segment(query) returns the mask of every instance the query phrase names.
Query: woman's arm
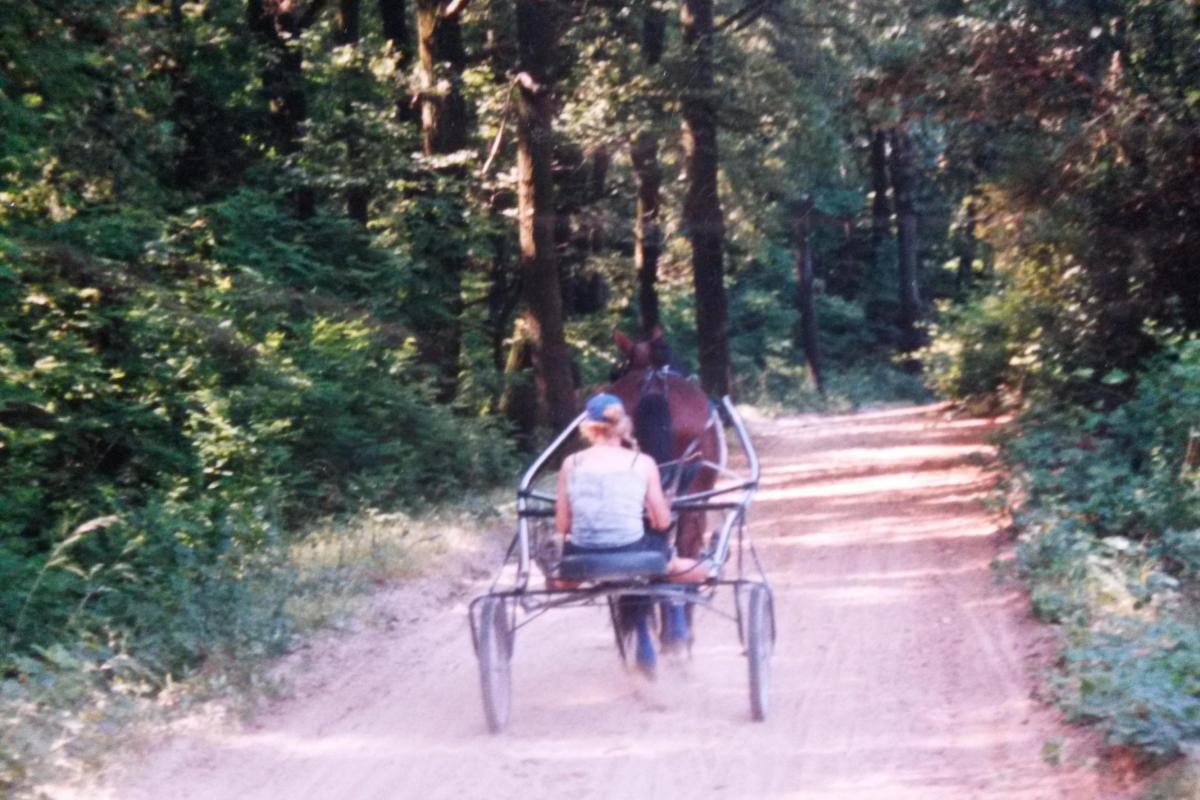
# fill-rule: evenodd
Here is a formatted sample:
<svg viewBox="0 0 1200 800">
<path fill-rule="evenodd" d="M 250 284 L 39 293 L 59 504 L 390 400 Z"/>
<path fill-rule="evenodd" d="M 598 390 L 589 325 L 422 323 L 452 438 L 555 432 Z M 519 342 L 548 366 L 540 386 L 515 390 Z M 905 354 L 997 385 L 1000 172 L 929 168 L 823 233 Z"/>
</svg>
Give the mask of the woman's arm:
<svg viewBox="0 0 1200 800">
<path fill-rule="evenodd" d="M 555 517 L 556 527 L 559 533 L 565 536 L 570 532 L 572 517 L 567 488 L 569 479 L 569 473 L 573 465 L 574 457 L 568 457 L 564 462 L 558 477 L 555 510 Z"/>
<path fill-rule="evenodd" d="M 653 529 L 661 531 L 666 530 L 670 525 L 670 508 L 663 491 L 660 474 L 656 463 L 648 456 L 642 455 L 640 459 L 647 478 L 647 488 L 645 500 L 645 509 L 650 524 Z"/>
</svg>

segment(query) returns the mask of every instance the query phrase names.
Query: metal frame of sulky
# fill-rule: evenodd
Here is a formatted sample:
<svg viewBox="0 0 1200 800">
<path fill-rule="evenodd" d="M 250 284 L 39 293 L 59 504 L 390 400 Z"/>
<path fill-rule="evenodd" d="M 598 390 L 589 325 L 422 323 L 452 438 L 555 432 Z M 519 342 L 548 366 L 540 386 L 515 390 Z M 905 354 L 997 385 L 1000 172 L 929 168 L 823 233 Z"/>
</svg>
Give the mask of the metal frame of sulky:
<svg viewBox="0 0 1200 800">
<path fill-rule="evenodd" d="M 490 728 L 497 733 L 507 721 L 507 696 L 504 700 L 504 719 L 497 720 L 489 696 L 489 677 L 481 648 L 481 627 L 486 624 L 502 628 L 504 658 L 511 658 L 516 631 L 551 609 L 610 603 L 610 609 L 617 598 L 631 596 L 692 604 L 736 622 L 740 641 L 751 660 L 751 703 L 754 719 L 765 718 L 764 664 L 753 663 L 764 647 L 767 658 L 774 641 L 773 596 L 747 529 L 746 514 L 759 484 L 760 464 L 743 421 L 728 396 L 711 410 L 709 425 L 718 429 L 718 464 L 700 460 L 697 447 L 689 448 L 682 461 L 694 461 L 718 471 L 718 488 L 675 497 L 672 512 L 718 512 L 722 518 L 704 553 L 711 572 L 702 583 L 670 583 L 661 576 L 634 577 L 587 584 L 572 588 L 530 588 L 534 560 L 535 530 L 553 519 L 555 496 L 533 488 L 535 482 L 568 444 L 585 416 L 581 414 L 551 442 L 523 474 L 517 490 L 517 530 L 489 592 L 473 599 L 468 610 L 472 637 L 483 673 L 485 702 Z M 726 424 L 733 430 L 746 462 L 744 472 L 732 472 L 727 465 Z M 735 602 L 733 614 L 719 608 L 713 601 L 721 587 L 733 589 Z M 749 632 L 751 618 L 763 616 L 749 607 L 766 607 L 765 631 Z M 734 577 L 724 577 L 733 560 Z M 483 610 L 496 617 L 484 621 Z"/>
</svg>

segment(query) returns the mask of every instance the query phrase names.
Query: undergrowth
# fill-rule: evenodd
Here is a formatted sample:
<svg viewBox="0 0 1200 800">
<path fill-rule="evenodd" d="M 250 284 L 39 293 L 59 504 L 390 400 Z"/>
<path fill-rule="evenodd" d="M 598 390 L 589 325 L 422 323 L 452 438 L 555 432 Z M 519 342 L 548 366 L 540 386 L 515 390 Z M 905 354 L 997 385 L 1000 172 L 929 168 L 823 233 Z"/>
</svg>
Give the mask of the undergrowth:
<svg viewBox="0 0 1200 800">
<path fill-rule="evenodd" d="M 1042 620 L 1061 626 L 1065 645 L 1053 682 L 1057 699 L 1071 718 L 1100 725 L 1113 745 L 1132 746 L 1152 763 L 1170 761 L 1200 744 L 1200 614 L 1196 602 L 1200 572 L 1200 470 L 1189 460 L 1200 418 L 1200 341 L 1178 339 L 1165 341 L 1163 351 L 1128 388 L 1128 397 L 1119 403 L 1099 402 L 1090 407 L 1031 403 L 1019 422 L 1019 433 L 1001 444 L 1013 478 L 1009 488 L 1020 533 L 1017 565 L 1030 586 L 1034 611 Z"/>
<path fill-rule="evenodd" d="M 184 667 L 172 669 L 149 658 L 134 657 L 120 642 L 96 638 L 38 648 L 30 656 L 14 655 L 8 672 L 0 683 L 0 797 L 39 797 L 37 786 L 79 779 L 106 763 L 141 730 L 147 730 L 185 712 L 220 709 L 220 713 L 247 714 L 285 688 L 266 666 L 269 660 L 289 651 L 305 636 L 322 629 L 339 629 L 354 623 L 368 588 L 420 573 L 445 552 L 475 540 L 494 513 L 494 503 L 481 502 L 416 515 L 371 513 L 347 522 L 329 521 L 288 542 L 277 540 L 240 559 L 237 569 L 200 572 L 184 619 L 167 617 L 178 609 L 163 609 L 161 619 L 147 620 L 166 636 L 178 638 L 186 630 L 202 656 Z"/>
</svg>

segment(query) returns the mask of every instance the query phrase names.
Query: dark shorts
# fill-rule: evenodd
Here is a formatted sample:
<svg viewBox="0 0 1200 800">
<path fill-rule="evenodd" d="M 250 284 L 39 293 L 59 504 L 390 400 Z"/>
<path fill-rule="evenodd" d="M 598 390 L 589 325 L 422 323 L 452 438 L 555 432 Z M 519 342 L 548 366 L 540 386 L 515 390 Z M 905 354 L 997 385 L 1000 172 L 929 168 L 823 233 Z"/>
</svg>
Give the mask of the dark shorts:
<svg viewBox="0 0 1200 800">
<path fill-rule="evenodd" d="M 652 532 L 647 532 L 641 539 L 626 545 L 604 548 L 583 547 L 574 545 L 569 539 L 565 542 L 563 555 L 577 555 L 607 553 L 646 552 L 659 552 L 669 561 L 671 557 L 671 547 L 665 534 Z"/>
</svg>

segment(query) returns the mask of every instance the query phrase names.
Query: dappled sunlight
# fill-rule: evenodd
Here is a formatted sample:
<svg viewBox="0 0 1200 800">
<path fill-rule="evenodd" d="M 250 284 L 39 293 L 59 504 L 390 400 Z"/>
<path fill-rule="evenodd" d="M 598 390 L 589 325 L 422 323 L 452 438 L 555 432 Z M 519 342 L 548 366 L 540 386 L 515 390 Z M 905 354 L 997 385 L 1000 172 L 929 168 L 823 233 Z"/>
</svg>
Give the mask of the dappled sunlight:
<svg viewBox="0 0 1200 800">
<path fill-rule="evenodd" d="M 990 561 L 983 559 L 956 559 L 955 563 L 936 568 L 902 569 L 883 571 L 860 570 L 855 572 L 853 580 L 855 584 L 885 584 L 906 582 L 923 582 L 934 579 L 970 577 L 979 571 L 990 569 Z M 801 588 L 795 588 L 790 591 L 803 591 L 818 590 L 824 585 L 845 585 L 846 577 L 841 573 L 829 576 L 815 575 L 806 576 Z"/>
<path fill-rule="evenodd" d="M 939 478 L 936 474 L 901 471 L 896 474 L 845 480 L 832 485 L 826 482 L 801 483 L 783 488 L 767 488 L 759 491 L 758 499 L 768 502 L 778 500 L 786 501 L 810 498 L 834 497 L 851 495 L 869 495 L 877 498 L 884 492 L 904 492 L 919 489 L 941 487 L 947 485 L 945 478 Z M 975 484 L 974 480 L 964 480 L 961 485 L 968 486 Z"/>
<path fill-rule="evenodd" d="M 769 543 L 762 545 L 765 553 L 791 549 L 801 551 L 826 550 L 853 550 L 867 545 L 902 548 L 906 545 L 921 543 L 941 545 L 952 544 L 957 540 L 978 540 L 992 536 L 995 530 L 978 528 L 968 523 L 964 524 L 930 527 L 919 530 L 910 529 L 901 534 L 888 530 L 887 519 L 878 521 L 880 528 L 876 533 L 858 531 L 847 533 L 809 533 L 799 530 L 792 537 L 774 539 Z M 899 527 L 900 521 L 896 519 L 895 524 Z"/>
<path fill-rule="evenodd" d="M 915 589 L 911 588 L 892 588 L 877 586 L 846 586 L 837 588 L 804 591 L 800 593 L 808 600 L 836 603 L 842 606 L 857 605 L 863 606 L 878 605 L 894 602 L 912 594 Z"/>
</svg>

